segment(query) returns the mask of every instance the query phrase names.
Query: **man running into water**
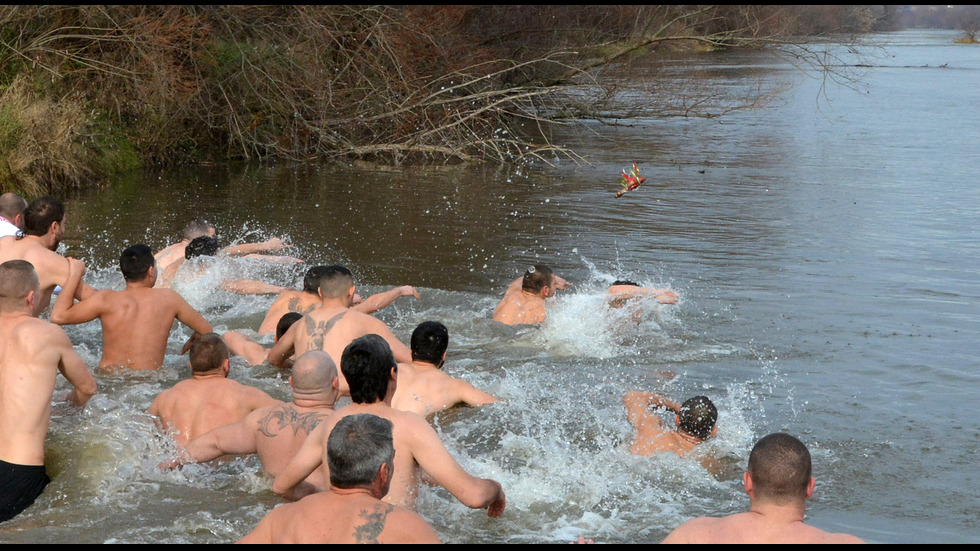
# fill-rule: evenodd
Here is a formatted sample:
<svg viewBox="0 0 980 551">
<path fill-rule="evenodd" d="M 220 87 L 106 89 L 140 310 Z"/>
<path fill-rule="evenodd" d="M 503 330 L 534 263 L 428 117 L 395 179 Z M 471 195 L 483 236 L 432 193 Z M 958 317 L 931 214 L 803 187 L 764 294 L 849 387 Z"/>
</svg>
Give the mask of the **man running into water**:
<svg viewBox="0 0 980 551">
<path fill-rule="evenodd" d="M 282 403 L 259 389 L 242 384 L 228 378 L 229 368 L 228 350 L 220 336 L 214 333 L 209 333 L 197 339 L 191 344 L 189 354 L 192 378 L 179 382 L 171 388 L 160 393 L 148 409 L 149 414 L 155 416 L 157 425 L 160 429 L 173 435 L 174 439 L 182 446 L 197 437 L 218 427 L 239 422 L 252 411 L 267 406 Z"/>
<path fill-rule="evenodd" d="M 102 327 L 103 354 L 99 365 L 100 369 L 125 368 L 137 370 L 155 370 L 160 368 L 164 361 L 168 341 L 175 319 L 193 330 L 191 340 L 212 331 L 211 325 L 176 292 L 170 289 L 154 289 L 157 273 L 153 253 L 147 245 L 139 244 L 126 248 L 120 255 L 119 266 L 127 286 L 121 291 L 101 290 L 78 302 L 74 302 L 71 298 L 85 271 L 84 263 L 75 259 L 69 259 L 69 277 L 51 312 L 51 320 L 61 325 L 81 324 L 98 319 Z"/>
<path fill-rule="evenodd" d="M 554 274 L 550 267 L 539 265 L 535 265 L 528 269 L 522 277 L 515 280 L 507 289 L 504 296 L 495 309 L 493 320 L 509 325 L 526 324 L 537 324 L 543 322 L 547 315 L 546 300 L 555 296 L 557 291 L 567 288 L 570 284 L 562 278 Z"/>
<path fill-rule="evenodd" d="M 304 483 L 322 463 L 328 435 L 340 420 L 351 415 L 366 413 L 385 418 L 393 423 L 395 459 L 391 488 L 384 501 L 414 509 L 423 472 L 432 482 L 443 487 L 469 508 L 487 509 L 489 517 L 497 517 L 503 514 L 506 502 L 502 486 L 494 480 L 477 478 L 466 472 L 446 449 L 436 432 L 423 417 L 417 414 L 393 409 L 390 405 L 396 386 L 397 365 L 388 345 L 380 336 L 370 334 L 354 340 L 344 350 L 340 368 L 350 385 L 351 404 L 338 410 L 316 428 L 290 463 L 275 479 L 272 489 L 278 494 L 297 499 L 327 486 Z"/>
<path fill-rule="evenodd" d="M 380 501 L 388 492 L 394 476 L 395 449 L 392 422 L 370 414 L 345 416 L 331 431 L 321 460 L 330 465 L 330 483 L 328 491 L 308 496 L 298 502 L 277 507 L 258 523 L 253 531 L 241 539 L 238 543 L 271 543 L 383 544 L 440 543 L 439 538 L 428 523 L 414 511 Z"/>
<path fill-rule="evenodd" d="M 376 334 L 384 338 L 393 351 L 397 362 L 411 362 L 411 350 L 401 342 L 383 322 L 373 316 L 351 309 L 356 291 L 351 272 L 343 266 L 330 266 L 321 276 L 319 286 L 321 305 L 290 328 L 268 353 L 268 360 L 271 365 L 282 368 L 288 367 L 288 360 L 294 353 L 301 354 L 310 350 L 325 350 L 338 366 L 344 349 L 354 339 L 367 334 Z M 342 375 L 340 379 L 342 396 L 347 394 L 347 383 Z"/>
<path fill-rule="evenodd" d="M 193 239 L 185 248 L 185 258 L 170 265 L 165 272 L 161 272 L 163 283 L 157 282 L 156 287 L 173 287 L 175 283 L 188 283 L 203 275 L 207 266 L 199 260 L 191 263 L 186 262 L 201 257 L 213 257 L 217 255 L 220 249 L 219 241 L 214 237 L 204 236 Z M 222 280 L 219 285 L 222 289 L 239 294 L 276 294 L 286 289 L 284 287 L 254 280 L 240 279 Z M 186 266 L 189 270 L 180 270 Z"/>
<path fill-rule="evenodd" d="M 391 402 L 392 408 L 413 412 L 426 417 L 462 403 L 470 407 L 478 406 L 498 401 L 495 397 L 476 388 L 468 382 L 451 377 L 441 370 L 446 358 L 449 337 L 447 328 L 441 323 L 434 321 L 427 321 L 416 327 L 411 338 L 412 362 L 399 364 L 396 389 Z"/>
<path fill-rule="evenodd" d="M 327 266 L 314 266 L 307 271 L 304 278 L 302 290 L 287 289 L 282 291 L 270 307 L 258 331 L 260 335 L 271 334 L 282 315 L 288 312 L 295 312 L 304 315 L 308 314 L 320 306 L 322 300 L 319 294 L 319 281 L 322 274 L 331 267 Z M 371 314 L 387 306 L 400 297 L 413 296 L 419 300 L 419 293 L 412 287 L 406 285 L 373 295 L 366 300 L 362 300 L 360 296 L 355 293 L 353 309 L 367 314 Z"/>
<path fill-rule="evenodd" d="M 65 257 L 55 252 L 64 236 L 66 219 L 64 207 L 60 200 L 50 196 L 43 196 L 32 201 L 24 211 L 24 221 L 23 236 L 8 236 L 0 238 L 0 262 L 16 259 L 28 261 L 33 265 L 39 279 L 40 289 L 34 301 L 34 314 L 39 315 L 48 308 L 52 294 L 57 287 L 65 283 L 69 275 L 69 262 Z M 84 282 L 79 282 L 72 298 L 84 299 L 96 291 Z"/>
<path fill-rule="evenodd" d="M 611 296 L 609 301 L 611 306 L 615 308 L 619 308 L 623 306 L 628 302 L 634 299 L 649 297 L 655 299 L 658 303 L 665 304 L 676 304 L 679 298 L 677 293 L 671 290 L 662 288 L 656 289 L 645 288 L 634 282 L 626 280 L 617 280 L 608 288 L 607 293 Z"/>
<path fill-rule="evenodd" d="M 50 422 L 53 396 L 59 371 L 74 388 L 63 399 L 78 407 L 83 407 L 97 390 L 97 384 L 62 328 L 34 316 L 35 302 L 40 295 L 38 277 L 32 265 L 24 260 L 12 260 L 0 264 L 0 522 L 13 518 L 33 503 L 50 481 L 45 471 L 45 444 Z"/>
<path fill-rule="evenodd" d="M 183 261 L 185 257 L 185 249 L 190 242 L 199 237 L 216 237 L 216 229 L 212 224 L 202 219 L 196 219 L 188 223 L 183 230 L 182 234 L 183 240 L 170 245 L 158 252 L 155 256 L 157 264 L 161 274 L 165 273 L 173 263 Z M 226 247 L 220 250 L 220 253 L 229 256 L 240 256 L 281 250 L 291 247 L 278 238 L 273 238 L 260 243 L 247 243 Z"/>
<path fill-rule="evenodd" d="M 858 544 L 866 542 L 850 534 L 830 533 L 805 524 L 806 500 L 812 496 L 815 483 L 809 451 L 803 443 L 788 434 L 776 433 L 764 437 L 757 442 L 750 454 L 747 471 L 743 475 L 744 488 L 750 499 L 750 511 L 722 517 L 701 517 L 685 522 L 667 536 L 662 543 L 719 544 Z"/>
<path fill-rule="evenodd" d="M 307 437 L 326 417 L 334 412 L 333 408 L 339 396 L 337 368 L 328 355 L 321 351 L 310 351 L 301 356 L 295 363 L 289 381 L 293 391 L 292 402 L 272 405 L 257 409 L 246 416 L 242 421 L 214 429 L 190 441 L 186 447 L 187 462 L 203 462 L 212 460 L 226 454 L 250 454 L 257 453 L 265 471 L 275 477 L 295 455 Z M 324 472 L 318 470 L 310 477 L 317 483 L 323 480 Z"/>
<path fill-rule="evenodd" d="M 630 449 L 631 453 L 648 456 L 667 451 L 673 452 L 680 456 L 685 456 L 692 452 L 697 446 L 716 434 L 717 410 L 713 403 L 705 396 L 696 396 L 687 400 L 681 405 L 655 393 L 632 391 L 627 393 L 623 398 L 628 421 L 638 430 Z M 651 412 L 650 408 L 662 408 L 675 413 L 676 429 L 671 429 L 665 426 L 659 416 Z M 703 458 L 707 468 L 710 464 L 709 458 Z"/>
</svg>

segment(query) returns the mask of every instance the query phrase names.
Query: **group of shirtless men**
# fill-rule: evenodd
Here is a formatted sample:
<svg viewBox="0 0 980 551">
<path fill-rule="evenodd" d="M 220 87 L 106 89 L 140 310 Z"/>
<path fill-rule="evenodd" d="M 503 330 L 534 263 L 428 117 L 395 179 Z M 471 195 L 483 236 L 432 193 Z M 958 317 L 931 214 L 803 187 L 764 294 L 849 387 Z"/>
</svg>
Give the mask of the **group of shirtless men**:
<svg viewBox="0 0 980 551">
<path fill-rule="evenodd" d="M 200 255 L 242 255 L 268 253 L 288 247 L 280 239 L 220 249 L 210 224 L 189 223 L 182 240 L 154 255 L 147 245 L 128 246 L 119 257 L 124 290 L 96 290 L 84 282 L 85 263 L 57 253 L 66 225 L 63 203 L 47 195 L 28 203 L 14 193 L 0 195 L 0 523 L 14 517 L 34 502 L 49 481 L 44 469 L 44 448 L 59 371 L 73 388 L 63 399 L 81 409 L 97 391 L 97 383 L 61 326 L 100 320 L 104 345 L 98 371 L 160 369 L 175 319 L 193 331 L 181 353 L 187 353 L 193 376 L 160 393 L 148 408 L 161 430 L 175 438 L 178 454 L 161 468 L 212 460 L 230 454 L 257 454 L 264 470 L 274 478 L 273 491 L 293 502 L 273 509 L 241 542 L 439 543 L 438 535 L 414 509 L 421 478 L 443 487 L 469 508 L 486 509 L 490 517 L 502 516 L 507 501 L 499 482 L 470 475 L 446 449 L 430 422 L 432 414 L 457 405 L 478 406 L 498 401 L 495 397 L 441 371 L 450 339 L 445 325 L 433 320 L 419 324 L 406 347 L 374 313 L 402 297 L 420 297 L 412 286 L 397 287 L 364 299 L 357 294 L 351 272 L 342 266 L 316 266 L 307 271 L 302 291 L 255 282 L 225 282 L 224 287 L 241 293 L 278 293 L 257 333 L 276 337 L 269 350 L 240 332 L 220 334 L 170 286 L 190 259 Z M 806 500 L 813 492 L 809 452 L 792 435 L 774 434 L 761 439 L 752 451 L 743 481 L 751 502 L 751 511 L 726 517 L 693 519 L 673 531 L 664 542 L 859 542 L 852 535 L 828 533 L 802 523 Z M 668 451 L 684 456 L 716 432 L 717 409 L 702 395 L 679 404 L 653 393 L 629 392 L 623 399 L 629 421 L 637 430 L 631 452 L 646 455 Z M 542 323 L 547 317 L 547 300 L 571 285 L 547 267 L 536 264 L 508 287 L 492 318 L 507 325 Z M 286 403 L 229 378 L 229 358 L 235 354 L 255 366 L 265 362 L 289 372 L 292 400 Z M 648 289 L 620 280 L 609 288 L 609 306 L 622 309 L 646 299 L 675 304 L 679 296 L 668 289 Z M 674 411 L 676 427 L 667 427 L 650 407 Z M 346 395 L 351 403 L 335 409 L 338 400 Z"/>
</svg>

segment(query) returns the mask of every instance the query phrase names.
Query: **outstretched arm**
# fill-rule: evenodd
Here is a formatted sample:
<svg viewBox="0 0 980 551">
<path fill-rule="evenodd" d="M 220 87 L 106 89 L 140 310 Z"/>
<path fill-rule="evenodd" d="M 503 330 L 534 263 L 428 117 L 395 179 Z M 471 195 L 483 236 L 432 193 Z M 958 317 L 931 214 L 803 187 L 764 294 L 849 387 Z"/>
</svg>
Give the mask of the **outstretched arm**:
<svg viewBox="0 0 980 551">
<path fill-rule="evenodd" d="M 372 314 L 394 302 L 397 298 L 409 296 L 413 296 L 417 299 L 421 299 L 415 287 L 405 285 L 388 290 L 371 296 L 364 300 L 360 303 L 352 307 L 352 309 L 368 314 Z"/>
<path fill-rule="evenodd" d="M 498 401 L 498 399 L 491 395 L 478 389 L 468 382 L 460 380 L 457 385 L 457 390 L 460 401 L 466 404 L 470 407 L 475 407 Z"/>
<path fill-rule="evenodd" d="M 244 243 L 223 248 L 221 252 L 226 255 L 233 256 L 241 256 L 249 254 L 283 250 L 292 246 L 277 238 L 272 238 L 266 241 L 258 243 Z"/>
<path fill-rule="evenodd" d="M 235 293 L 249 295 L 272 294 L 277 294 L 287 289 L 287 288 L 259 281 L 251 280 L 230 280 L 222 283 L 221 287 L 226 290 Z"/>
<path fill-rule="evenodd" d="M 101 315 L 101 301 L 97 299 L 75 303 L 75 296 L 85 271 L 85 264 L 80 260 L 73 258 L 67 258 L 68 264 L 68 277 L 52 308 L 49 321 L 61 325 L 67 325 L 83 323 L 94 320 Z"/>
<path fill-rule="evenodd" d="M 421 468 L 430 476 L 433 481 L 446 489 L 462 503 L 470 508 L 487 509 L 489 517 L 497 517 L 503 514 L 506 506 L 506 499 L 501 484 L 494 480 L 477 478 L 466 472 L 447 450 L 435 431 L 426 421 L 419 416 L 419 423 L 413 432 L 412 452 Z"/>
<path fill-rule="evenodd" d="M 252 454 L 257 452 L 256 433 L 254 426 L 254 412 L 240 422 L 214 429 L 190 441 L 185 447 L 187 458 L 194 462 L 203 462 L 210 461 L 226 454 Z"/>
<path fill-rule="evenodd" d="M 630 391 L 623 398 L 623 402 L 626 408 L 628 421 L 637 429 L 654 430 L 660 430 L 664 428 L 661 419 L 650 411 L 649 407 L 661 407 L 678 413 L 681 407 L 674 402 L 666 399 L 655 393 L 635 391 Z"/>
<path fill-rule="evenodd" d="M 266 361 L 268 356 L 268 350 L 260 344 L 252 339 L 241 333 L 233 331 L 227 331 L 222 334 L 222 339 L 228 347 L 229 351 L 234 355 L 241 356 L 251 365 L 260 365 Z"/>
</svg>

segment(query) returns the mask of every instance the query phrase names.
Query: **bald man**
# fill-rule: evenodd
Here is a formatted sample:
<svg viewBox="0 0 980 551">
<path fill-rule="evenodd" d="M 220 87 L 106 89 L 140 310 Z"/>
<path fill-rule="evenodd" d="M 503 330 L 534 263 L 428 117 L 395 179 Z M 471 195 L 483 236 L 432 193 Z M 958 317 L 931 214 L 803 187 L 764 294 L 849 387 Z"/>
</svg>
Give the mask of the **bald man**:
<svg viewBox="0 0 980 551">
<path fill-rule="evenodd" d="M 265 471 L 275 477 L 294 456 L 310 433 L 328 416 L 333 413 L 335 403 L 338 398 L 338 369 L 328 354 L 322 351 L 309 351 L 296 359 L 289 382 L 293 390 L 293 402 L 272 405 L 255 410 L 239 422 L 212 430 L 192 440 L 186 447 L 187 457 L 176 462 L 203 462 L 212 460 L 226 454 L 248 454 L 257 453 Z M 317 482 L 321 481 L 324 473 L 320 469 L 312 475 Z"/>
</svg>

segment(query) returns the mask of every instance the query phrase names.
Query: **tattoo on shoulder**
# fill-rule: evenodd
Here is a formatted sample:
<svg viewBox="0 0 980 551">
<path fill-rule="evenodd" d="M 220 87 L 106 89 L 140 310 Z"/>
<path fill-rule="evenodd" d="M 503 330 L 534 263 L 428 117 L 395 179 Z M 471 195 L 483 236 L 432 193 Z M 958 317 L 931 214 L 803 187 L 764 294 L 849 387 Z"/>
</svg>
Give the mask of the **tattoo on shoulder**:
<svg viewBox="0 0 980 551">
<path fill-rule="evenodd" d="M 259 420 L 259 432 L 265 436 L 272 438 L 278 436 L 284 429 L 291 428 L 295 437 L 301 432 L 308 436 L 327 415 L 314 412 L 301 413 L 286 404 L 272 410 Z"/>
<path fill-rule="evenodd" d="M 337 322 L 342 318 L 346 311 L 344 311 L 329 320 L 317 322 L 308 316 L 304 317 L 306 324 L 306 333 L 308 337 L 308 342 L 307 351 L 312 350 L 323 350 L 324 346 L 325 337 Z"/>
<path fill-rule="evenodd" d="M 374 544 L 378 543 L 378 538 L 384 529 L 387 517 L 394 509 L 393 505 L 381 502 L 377 504 L 373 511 L 363 511 L 360 516 L 363 523 L 355 527 L 354 534 L 355 541 L 359 544 L 373 543 Z"/>
</svg>

